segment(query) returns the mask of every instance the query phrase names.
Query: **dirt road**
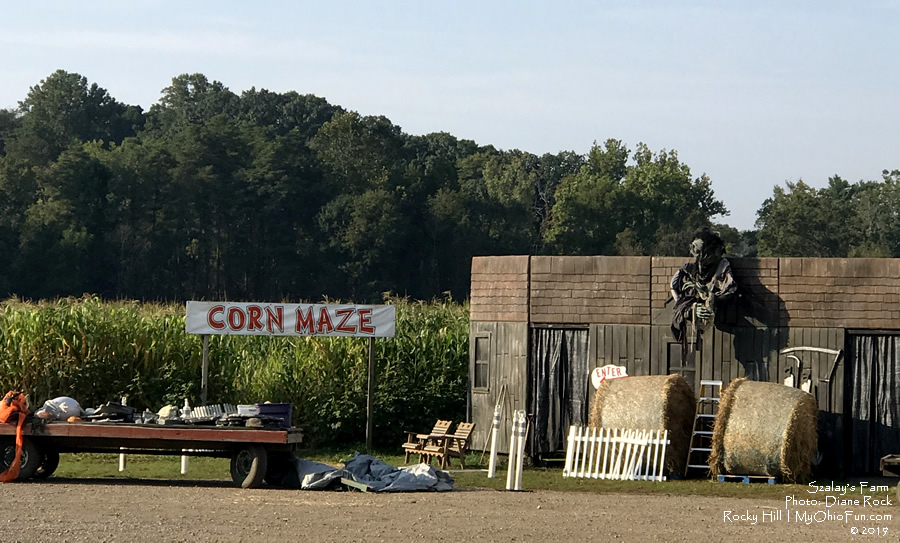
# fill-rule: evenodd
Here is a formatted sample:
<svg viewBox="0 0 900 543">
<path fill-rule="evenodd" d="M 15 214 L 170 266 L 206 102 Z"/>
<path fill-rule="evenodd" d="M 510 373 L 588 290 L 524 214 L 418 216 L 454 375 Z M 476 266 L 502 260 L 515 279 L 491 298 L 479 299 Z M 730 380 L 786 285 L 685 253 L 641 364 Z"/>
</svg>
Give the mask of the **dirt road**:
<svg viewBox="0 0 900 543">
<path fill-rule="evenodd" d="M 709 541 L 787 543 L 865 540 L 897 542 L 900 537 L 900 507 L 866 506 L 785 505 L 785 500 L 575 493 L 541 491 L 512 493 L 490 490 L 461 490 L 443 493 L 387 494 L 267 489 L 241 490 L 224 483 L 189 483 L 170 481 L 49 480 L 0 486 L 0 542 L 193 542 L 197 541 L 220 542 L 319 541 L 325 542 L 492 541 Z M 850 522 L 838 517 L 853 509 Z M 855 520 L 856 515 L 866 515 L 866 520 Z M 864 531 L 854 537 L 852 528 Z M 796 522 L 808 518 L 811 523 Z"/>
</svg>

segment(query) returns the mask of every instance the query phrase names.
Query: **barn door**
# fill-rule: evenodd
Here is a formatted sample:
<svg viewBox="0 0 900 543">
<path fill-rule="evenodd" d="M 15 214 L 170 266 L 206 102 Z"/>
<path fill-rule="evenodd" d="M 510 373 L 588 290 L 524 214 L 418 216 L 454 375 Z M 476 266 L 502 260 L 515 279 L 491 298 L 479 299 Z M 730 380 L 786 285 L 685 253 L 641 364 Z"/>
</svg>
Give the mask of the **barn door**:
<svg viewBox="0 0 900 543">
<path fill-rule="evenodd" d="M 538 456 L 564 449 L 564 441 L 570 424 L 587 424 L 589 375 L 588 358 L 588 329 L 533 328 L 532 339 L 530 411 L 533 415 L 533 454 Z"/>
<path fill-rule="evenodd" d="M 852 462 L 850 467 L 855 474 L 879 471 L 879 459 L 885 455 L 900 452 L 900 359 L 900 335 L 852 335 L 850 339 L 849 368 L 850 406 L 848 410 L 850 418 Z"/>
</svg>

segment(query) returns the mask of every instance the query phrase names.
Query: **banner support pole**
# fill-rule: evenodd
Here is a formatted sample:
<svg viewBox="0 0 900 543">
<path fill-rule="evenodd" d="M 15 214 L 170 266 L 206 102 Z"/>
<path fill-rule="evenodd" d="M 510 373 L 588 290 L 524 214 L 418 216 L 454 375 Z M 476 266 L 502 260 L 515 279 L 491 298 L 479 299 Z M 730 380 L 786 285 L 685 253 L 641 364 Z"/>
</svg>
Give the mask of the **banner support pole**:
<svg viewBox="0 0 900 543">
<path fill-rule="evenodd" d="M 202 357 L 201 378 L 201 382 L 200 405 L 206 405 L 207 401 L 208 383 L 209 348 L 209 336 L 205 333 L 202 337 Z"/>
<path fill-rule="evenodd" d="M 373 398 L 375 390 L 375 338 L 370 336 L 368 344 L 368 386 L 366 406 L 367 417 L 366 434 L 366 449 L 371 452 L 373 445 L 374 422 L 373 415 Z"/>
</svg>

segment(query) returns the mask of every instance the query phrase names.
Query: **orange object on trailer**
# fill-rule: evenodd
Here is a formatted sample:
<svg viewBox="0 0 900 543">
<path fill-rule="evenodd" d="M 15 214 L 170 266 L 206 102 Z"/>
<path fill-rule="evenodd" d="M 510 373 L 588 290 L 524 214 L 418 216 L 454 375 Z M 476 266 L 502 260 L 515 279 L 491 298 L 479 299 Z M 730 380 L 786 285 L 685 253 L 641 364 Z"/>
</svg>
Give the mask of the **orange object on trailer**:
<svg viewBox="0 0 900 543">
<path fill-rule="evenodd" d="M 6 471 L 0 474 L 0 482 L 8 482 L 16 479 L 19 475 L 23 443 L 22 428 L 28 413 L 26 397 L 23 393 L 15 391 L 9 391 L 0 402 L 0 423 L 7 423 L 12 416 L 16 413 L 17 419 L 15 457 Z"/>
</svg>

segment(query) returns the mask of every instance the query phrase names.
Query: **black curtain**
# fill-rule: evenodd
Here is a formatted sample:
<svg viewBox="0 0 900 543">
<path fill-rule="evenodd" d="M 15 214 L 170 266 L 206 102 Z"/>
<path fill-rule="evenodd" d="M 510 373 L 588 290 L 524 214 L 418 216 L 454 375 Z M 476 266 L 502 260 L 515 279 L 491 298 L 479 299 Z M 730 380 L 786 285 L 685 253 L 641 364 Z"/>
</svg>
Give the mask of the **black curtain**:
<svg viewBox="0 0 900 543">
<path fill-rule="evenodd" d="M 570 367 L 570 404 L 569 419 L 563 427 L 563 440 L 567 437 L 569 425 L 586 425 L 589 417 L 590 394 L 593 390 L 590 386 L 590 368 L 588 364 L 588 341 L 589 335 L 587 330 L 568 330 L 565 335 Z"/>
<path fill-rule="evenodd" d="M 574 424 L 583 425 L 587 422 L 589 401 L 588 397 L 589 371 L 587 359 L 588 345 L 588 330 L 538 328 L 533 330 L 531 361 L 532 388 L 531 393 L 533 420 L 533 453 L 539 455 L 563 449 L 569 426 Z"/>
<path fill-rule="evenodd" d="M 878 472 L 880 457 L 900 452 L 900 362 L 897 357 L 900 352 L 900 336 L 886 335 L 853 335 L 850 365 L 852 394 L 851 398 L 852 468 L 854 473 Z"/>
</svg>

